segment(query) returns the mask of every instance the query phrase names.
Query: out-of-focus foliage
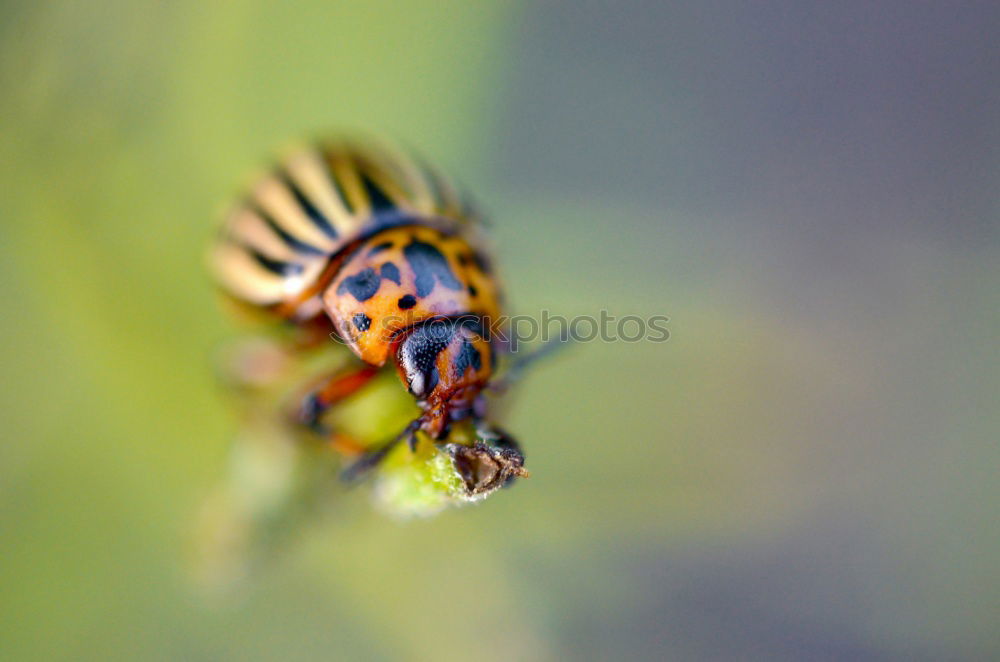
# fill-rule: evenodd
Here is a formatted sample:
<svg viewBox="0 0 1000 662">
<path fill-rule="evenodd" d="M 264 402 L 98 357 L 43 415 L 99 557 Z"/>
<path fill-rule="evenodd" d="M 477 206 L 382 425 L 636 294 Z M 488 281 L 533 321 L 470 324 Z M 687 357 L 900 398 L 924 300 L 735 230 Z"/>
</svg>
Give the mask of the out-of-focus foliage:
<svg viewBox="0 0 1000 662">
<path fill-rule="evenodd" d="M 0 166 L 5 312 L 0 320 L 4 441 L 0 446 L 0 657 L 7 659 L 931 659 L 996 657 L 996 459 L 996 131 L 994 3 L 780 3 L 776 5 L 426 2 L 307 2 L 293 3 L 6 2 L 0 10 Z M 499 263 L 515 313 L 670 315 L 669 343 L 584 343 L 539 369 L 513 394 L 504 423 L 522 442 L 533 477 L 485 502 L 402 525 L 372 512 L 367 493 L 316 480 L 316 527 L 289 527 L 278 552 L 235 593 L 201 593 L 188 565 L 197 512 L 227 471 L 250 477 L 301 470 L 294 455 L 256 443 L 211 368 L 235 332 L 216 301 L 201 261 L 218 212 L 250 168 L 287 140 L 328 128 L 369 129 L 397 136 L 466 183 L 491 213 Z M 259 484 L 233 501 L 260 514 L 282 493 Z M 218 546 L 216 577 L 246 571 L 224 554 L 245 534 L 236 528 Z M 351 421 L 406 414 L 358 402 Z"/>
</svg>

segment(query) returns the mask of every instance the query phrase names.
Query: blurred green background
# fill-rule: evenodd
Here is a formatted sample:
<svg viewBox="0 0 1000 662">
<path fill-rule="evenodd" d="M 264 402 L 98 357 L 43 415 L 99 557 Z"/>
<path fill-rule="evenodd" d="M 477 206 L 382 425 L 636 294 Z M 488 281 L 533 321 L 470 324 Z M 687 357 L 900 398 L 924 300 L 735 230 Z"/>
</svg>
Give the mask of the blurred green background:
<svg viewBox="0 0 1000 662">
<path fill-rule="evenodd" d="M 0 656 L 4 659 L 485 659 L 984 659 L 1000 655 L 1000 538 L 997 527 L 999 142 L 996 3 L 691 2 L 674 3 L 507 3 L 447 2 L 3 3 L 0 7 L 0 179 L 3 183 L 3 443 L 0 447 Z M 670 315 L 670 342 L 584 344 L 533 374 L 516 393 L 507 424 L 523 441 L 534 477 L 480 505 L 401 525 L 373 513 L 362 490 L 343 494 L 333 517 L 305 533 L 282 559 L 234 597 L 209 599 L 189 579 L 184 549 L 195 511 L 223 470 L 236 425 L 214 381 L 210 356 L 234 331 L 217 306 L 201 258 L 221 206 L 274 146 L 327 127 L 372 129 L 397 136 L 464 181 L 488 210 L 513 309 L 521 313 Z"/>
</svg>

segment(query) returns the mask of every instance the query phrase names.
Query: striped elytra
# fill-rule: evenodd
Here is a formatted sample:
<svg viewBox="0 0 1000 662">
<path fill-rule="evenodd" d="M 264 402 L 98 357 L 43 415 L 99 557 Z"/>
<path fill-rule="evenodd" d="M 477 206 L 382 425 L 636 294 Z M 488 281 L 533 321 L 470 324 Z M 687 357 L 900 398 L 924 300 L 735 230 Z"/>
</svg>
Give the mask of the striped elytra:
<svg viewBox="0 0 1000 662">
<path fill-rule="evenodd" d="M 456 187 L 447 179 L 404 151 L 381 143 L 341 140 L 315 143 L 290 151 L 271 171 L 256 180 L 227 214 L 211 253 L 211 267 L 219 283 L 227 293 L 250 304 L 276 310 L 283 317 L 299 319 L 315 316 L 322 278 L 333 278 L 329 267 L 358 244 L 387 228 L 409 225 L 430 226 L 477 244 L 475 214 Z"/>
</svg>

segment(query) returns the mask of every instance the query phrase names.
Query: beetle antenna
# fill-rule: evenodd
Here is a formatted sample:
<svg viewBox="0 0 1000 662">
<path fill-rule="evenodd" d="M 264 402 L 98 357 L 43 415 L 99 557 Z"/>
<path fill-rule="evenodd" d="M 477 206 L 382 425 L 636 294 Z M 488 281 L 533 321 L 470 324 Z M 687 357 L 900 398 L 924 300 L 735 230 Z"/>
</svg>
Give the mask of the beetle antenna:
<svg viewBox="0 0 1000 662">
<path fill-rule="evenodd" d="M 486 389 L 496 393 L 502 394 L 522 377 L 528 369 L 534 366 L 541 360 L 552 356 L 569 345 L 573 341 L 569 338 L 565 339 L 557 336 L 545 342 L 539 347 L 528 353 L 513 357 L 504 374 L 498 379 L 489 384 Z"/>
</svg>

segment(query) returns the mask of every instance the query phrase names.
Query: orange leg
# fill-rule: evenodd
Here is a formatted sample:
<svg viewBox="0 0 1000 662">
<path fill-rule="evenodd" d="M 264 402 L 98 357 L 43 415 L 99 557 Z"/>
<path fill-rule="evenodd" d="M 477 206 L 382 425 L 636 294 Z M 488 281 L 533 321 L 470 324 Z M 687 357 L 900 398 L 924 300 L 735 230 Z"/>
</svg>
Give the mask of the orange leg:
<svg viewBox="0 0 1000 662">
<path fill-rule="evenodd" d="M 303 399 L 296 417 L 299 422 L 321 436 L 329 438 L 334 446 L 349 451 L 352 447 L 358 452 L 362 447 L 342 435 L 335 434 L 320 422 L 322 415 L 338 403 L 360 390 L 380 371 L 378 367 L 364 365 L 329 377 Z"/>
<path fill-rule="evenodd" d="M 369 449 L 366 446 L 354 438 L 344 434 L 335 432 L 329 436 L 329 443 L 332 449 L 345 456 L 354 457 L 362 455 Z"/>
</svg>

